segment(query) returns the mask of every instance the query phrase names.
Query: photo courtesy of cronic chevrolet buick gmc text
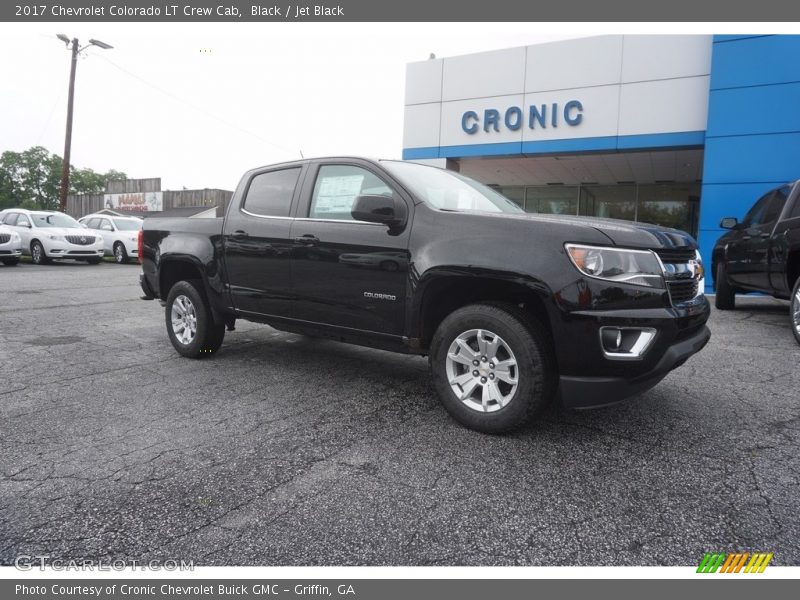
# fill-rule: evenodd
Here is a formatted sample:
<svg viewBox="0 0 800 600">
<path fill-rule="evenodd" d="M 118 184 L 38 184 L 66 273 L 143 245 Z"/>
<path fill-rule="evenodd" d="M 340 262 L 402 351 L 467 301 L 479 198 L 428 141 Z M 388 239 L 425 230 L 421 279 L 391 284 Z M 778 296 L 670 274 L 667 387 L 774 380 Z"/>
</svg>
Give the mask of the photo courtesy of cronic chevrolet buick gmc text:
<svg viewBox="0 0 800 600">
<path fill-rule="evenodd" d="M 519 427 L 556 396 L 569 408 L 606 405 L 651 388 L 705 345 L 711 336 L 706 324 L 710 309 L 703 292 L 703 271 L 695 240 L 681 231 L 614 220 L 529 214 L 490 188 L 453 172 L 413 163 L 352 158 L 327 158 L 280 164 L 248 171 L 240 181 L 223 219 L 146 219 L 140 237 L 141 285 L 146 299 L 160 298 L 164 304 L 167 332 L 176 351 L 189 358 L 214 354 L 238 318 L 270 324 L 274 328 L 400 352 L 428 355 L 433 381 L 444 406 L 457 421 L 476 430 L 497 433 Z"/>
<path fill-rule="evenodd" d="M 712 256 L 715 291 L 715 306 L 720 310 L 734 309 L 736 292 L 759 292 L 783 299 L 789 299 L 792 330 L 796 340 L 800 344 L 800 182 L 794 182 L 774 188 L 762 196 L 747 213 L 740 223 L 736 217 L 722 218 L 720 228 L 731 230 L 717 241 Z"/>
</svg>

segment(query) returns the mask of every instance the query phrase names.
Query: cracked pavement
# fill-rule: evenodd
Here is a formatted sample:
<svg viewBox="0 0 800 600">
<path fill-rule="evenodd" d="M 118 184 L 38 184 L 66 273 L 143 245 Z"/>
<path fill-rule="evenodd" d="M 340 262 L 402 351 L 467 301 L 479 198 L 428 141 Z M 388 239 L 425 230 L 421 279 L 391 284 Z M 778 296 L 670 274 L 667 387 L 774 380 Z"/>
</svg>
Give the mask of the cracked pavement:
<svg viewBox="0 0 800 600">
<path fill-rule="evenodd" d="M 436 400 L 424 359 L 306 338 L 240 320 L 214 359 L 197 361 L 180 358 L 169 344 L 159 303 L 139 301 L 138 266 L 64 264 L 38 267 L 26 263 L 0 271 L 0 564 L 11 564 L 20 553 L 66 559 L 183 559 L 206 565 L 696 565 L 705 551 L 774 551 L 773 564 L 800 565 L 800 375 L 797 367 L 800 351 L 789 330 L 788 303 L 762 297 L 739 298 L 737 311 L 712 313 L 710 345 L 648 393 L 611 408 L 582 412 L 549 409 L 533 427 L 509 437 L 487 436 L 463 429 L 450 419 Z"/>
</svg>

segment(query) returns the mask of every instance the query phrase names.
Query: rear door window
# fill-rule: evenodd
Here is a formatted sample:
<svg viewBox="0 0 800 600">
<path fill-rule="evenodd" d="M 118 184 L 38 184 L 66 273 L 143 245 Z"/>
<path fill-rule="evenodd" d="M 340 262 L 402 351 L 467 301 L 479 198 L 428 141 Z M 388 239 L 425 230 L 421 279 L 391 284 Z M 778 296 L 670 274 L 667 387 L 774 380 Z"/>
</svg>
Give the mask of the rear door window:
<svg viewBox="0 0 800 600">
<path fill-rule="evenodd" d="M 250 213 L 260 216 L 287 217 L 290 215 L 292 200 L 301 169 L 300 167 L 267 172 L 256 175 L 251 179 L 242 208 Z"/>
</svg>

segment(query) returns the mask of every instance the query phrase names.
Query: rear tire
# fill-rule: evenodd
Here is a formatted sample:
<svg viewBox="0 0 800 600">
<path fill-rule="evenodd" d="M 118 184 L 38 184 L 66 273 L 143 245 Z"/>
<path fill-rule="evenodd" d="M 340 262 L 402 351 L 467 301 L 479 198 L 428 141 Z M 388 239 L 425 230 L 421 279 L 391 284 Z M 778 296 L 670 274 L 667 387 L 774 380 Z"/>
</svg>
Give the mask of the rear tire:
<svg viewBox="0 0 800 600">
<path fill-rule="evenodd" d="M 7 266 L 15 266 L 20 262 L 20 258 L 11 258 L 9 259 L 4 259 L 3 258 L 2 263 Z"/>
<path fill-rule="evenodd" d="M 717 264 L 715 279 L 715 307 L 720 310 L 733 310 L 735 307 L 735 290 L 730 284 L 727 278 L 727 274 L 724 264 Z"/>
<path fill-rule="evenodd" d="M 129 259 L 125 246 L 120 241 L 114 244 L 113 251 L 116 264 L 126 264 Z"/>
<path fill-rule="evenodd" d="M 792 324 L 792 331 L 798 344 L 800 344 L 800 278 L 799 276 L 794 285 L 792 293 L 790 308 L 790 313 Z"/>
<path fill-rule="evenodd" d="M 225 325 L 214 323 L 207 301 L 199 290 L 196 282 L 180 281 L 173 286 L 168 295 L 165 310 L 165 318 L 168 335 L 173 346 L 177 352 L 183 356 L 191 358 L 203 358 L 213 354 L 221 347 L 225 333 Z"/>
<path fill-rule="evenodd" d="M 498 434 L 518 429 L 526 424 L 554 398 L 557 380 L 557 372 L 550 335 L 539 321 L 515 305 L 502 303 L 482 303 L 459 308 L 443 320 L 433 337 L 430 350 L 430 367 L 435 387 L 445 408 L 453 418 L 466 427 L 486 433 Z"/>
</svg>

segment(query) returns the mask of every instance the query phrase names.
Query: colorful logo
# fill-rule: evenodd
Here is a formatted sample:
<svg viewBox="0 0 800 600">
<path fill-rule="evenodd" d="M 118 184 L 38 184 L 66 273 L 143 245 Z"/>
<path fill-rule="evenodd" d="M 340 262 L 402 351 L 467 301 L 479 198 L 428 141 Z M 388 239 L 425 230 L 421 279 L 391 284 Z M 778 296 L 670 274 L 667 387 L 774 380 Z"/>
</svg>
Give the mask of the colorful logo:
<svg viewBox="0 0 800 600">
<path fill-rule="evenodd" d="M 697 569 L 696 573 L 715 573 L 719 571 L 721 573 L 763 573 L 773 557 L 773 553 L 746 553 L 706 553 Z"/>
</svg>

